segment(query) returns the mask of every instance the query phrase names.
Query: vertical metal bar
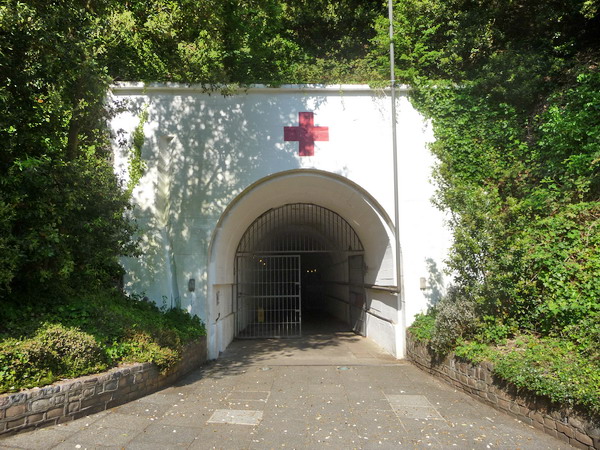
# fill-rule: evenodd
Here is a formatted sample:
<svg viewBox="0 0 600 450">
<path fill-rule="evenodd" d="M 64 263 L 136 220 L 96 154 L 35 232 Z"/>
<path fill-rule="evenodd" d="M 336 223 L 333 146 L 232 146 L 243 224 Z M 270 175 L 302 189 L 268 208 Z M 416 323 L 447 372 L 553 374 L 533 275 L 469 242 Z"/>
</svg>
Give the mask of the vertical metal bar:
<svg viewBox="0 0 600 450">
<path fill-rule="evenodd" d="M 402 328 L 397 334 L 397 340 L 402 339 L 400 336 L 405 328 L 404 326 L 405 320 L 403 289 L 403 277 L 401 263 L 401 252 L 399 215 L 399 193 L 398 170 L 398 156 L 396 127 L 397 123 L 396 112 L 396 93 L 395 66 L 394 43 L 394 25 L 393 0 L 388 0 L 389 31 L 390 43 L 390 77 L 391 97 L 392 141 L 393 163 L 394 187 L 394 215 L 395 237 L 395 255 L 397 294 L 397 307 L 399 318 Z M 403 341 L 397 342 L 399 354 L 404 354 Z"/>
<path fill-rule="evenodd" d="M 301 301 L 302 297 L 301 273 L 301 260 L 299 255 L 296 262 L 296 272 L 297 289 L 294 289 L 297 295 L 298 307 L 298 335 L 302 336 L 302 305 Z"/>
<path fill-rule="evenodd" d="M 285 300 L 285 333 L 286 337 L 290 335 L 290 297 L 286 295 Z M 285 259 L 285 273 L 286 283 L 290 284 L 289 275 L 289 255 Z"/>
<path fill-rule="evenodd" d="M 266 300 L 269 312 L 269 318 L 266 324 L 266 330 L 270 337 L 275 336 L 275 329 L 277 310 L 276 298 L 277 292 L 277 270 L 278 262 L 276 256 L 270 256 L 268 266 L 269 270 L 268 295 Z"/>
<path fill-rule="evenodd" d="M 270 259 L 263 257 L 263 263 L 261 268 L 263 280 L 262 285 L 261 307 L 262 311 L 262 322 L 259 322 L 258 326 L 259 332 L 259 336 L 263 337 L 265 333 L 268 333 L 268 324 L 266 320 L 267 318 L 268 303 L 267 302 L 269 291 L 269 283 L 270 273 L 268 267 L 268 263 Z"/>
<path fill-rule="evenodd" d="M 287 298 L 284 294 L 281 298 L 281 307 L 280 328 L 279 330 L 280 336 L 285 337 L 287 336 L 286 323 L 286 313 Z M 282 256 L 280 263 L 281 263 L 280 267 L 281 271 L 282 287 L 284 288 L 283 292 L 285 293 L 285 285 L 287 281 L 285 273 L 286 261 L 286 256 Z"/>
<path fill-rule="evenodd" d="M 276 258 L 277 264 L 276 262 L 277 267 L 276 280 L 277 297 L 272 300 L 275 302 L 276 312 L 274 321 L 273 334 L 275 336 L 280 336 L 281 310 L 280 297 L 281 293 L 280 276 L 279 272 L 281 263 L 280 258 Z"/>
<path fill-rule="evenodd" d="M 239 257 L 236 257 L 235 262 L 236 284 L 235 301 L 237 306 L 236 307 L 237 312 L 235 318 L 235 336 L 239 335 L 239 327 L 240 329 L 239 322 L 241 312 L 239 306 L 240 284 L 240 275 L 239 271 L 240 271 Z"/>
</svg>

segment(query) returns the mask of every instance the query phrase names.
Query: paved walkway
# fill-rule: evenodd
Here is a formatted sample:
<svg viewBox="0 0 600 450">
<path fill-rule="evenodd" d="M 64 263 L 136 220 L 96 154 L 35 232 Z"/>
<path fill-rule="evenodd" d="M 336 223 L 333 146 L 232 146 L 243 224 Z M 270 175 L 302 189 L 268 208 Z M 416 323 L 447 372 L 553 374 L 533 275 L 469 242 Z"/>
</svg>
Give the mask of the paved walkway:
<svg viewBox="0 0 600 450">
<path fill-rule="evenodd" d="M 0 449 L 86 449 L 97 448 L 158 449 L 182 448 L 197 449 L 222 448 L 226 449 L 315 448 L 326 447 L 342 449 L 439 448 L 480 449 L 561 449 L 570 447 L 458 392 L 406 362 L 393 359 L 369 340 L 347 332 L 317 333 L 301 339 L 235 341 L 219 360 L 206 365 L 174 386 L 126 405 L 72 422 L 0 439 Z"/>
</svg>

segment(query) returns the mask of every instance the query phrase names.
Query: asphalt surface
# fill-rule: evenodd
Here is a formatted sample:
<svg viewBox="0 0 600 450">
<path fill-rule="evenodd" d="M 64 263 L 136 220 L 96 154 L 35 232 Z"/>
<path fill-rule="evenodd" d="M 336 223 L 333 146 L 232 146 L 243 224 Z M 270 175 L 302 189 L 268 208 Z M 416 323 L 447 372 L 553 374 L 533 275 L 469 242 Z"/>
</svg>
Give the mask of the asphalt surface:
<svg viewBox="0 0 600 450">
<path fill-rule="evenodd" d="M 442 448 L 477 449 L 565 449 L 571 447 L 477 401 L 423 372 L 408 362 L 395 360 L 368 339 L 343 331 L 331 331 L 315 328 L 302 338 L 281 340 L 236 340 L 220 358 L 195 371 L 173 386 L 120 407 L 71 422 L 0 439 L 0 449 L 82 449 L 103 448 L 126 449 L 259 449 L 282 448 L 313 449 L 324 447 L 341 449 Z"/>
</svg>

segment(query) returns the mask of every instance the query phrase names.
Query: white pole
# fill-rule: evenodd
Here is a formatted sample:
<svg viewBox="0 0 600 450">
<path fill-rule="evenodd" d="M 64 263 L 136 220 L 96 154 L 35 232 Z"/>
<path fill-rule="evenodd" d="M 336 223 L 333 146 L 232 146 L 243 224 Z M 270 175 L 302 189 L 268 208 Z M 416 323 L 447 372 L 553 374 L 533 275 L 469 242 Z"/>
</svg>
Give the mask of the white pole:
<svg viewBox="0 0 600 450">
<path fill-rule="evenodd" d="M 397 298 L 398 320 L 396 334 L 396 356 L 402 359 L 405 355 L 405 315 L 403 281 L 401 261 L 400 227 L 399 206 L 398 157 L 396 127 L 397 122 L 396 115 L 396 91 L 395 68 L 394 45 L 393 8 L 393 0 L 388 0 L 389 29 L 390 45 L 390 73 L 391 95 L 392 137 L 393 161 L 394 185 L 394 206 L 395 246 L 395 255 Z"/>
</svg>

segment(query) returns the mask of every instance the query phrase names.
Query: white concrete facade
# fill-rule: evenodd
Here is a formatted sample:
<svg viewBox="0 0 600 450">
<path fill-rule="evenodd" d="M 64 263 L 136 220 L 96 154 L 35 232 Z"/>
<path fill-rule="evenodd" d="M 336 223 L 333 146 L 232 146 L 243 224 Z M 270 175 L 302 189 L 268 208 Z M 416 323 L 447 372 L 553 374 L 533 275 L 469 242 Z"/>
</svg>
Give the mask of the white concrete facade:
<svg viewBox="0 0 600 450">
<path fill-rule="evenodd" d="M 236 306 L 234 265 L 236 250 L 245 231 L 262 213 L 285 204 L 310 203 L 332 210 L 349 223 L 364 245 L 366 308 L 366 335 L 399 359 L 404 356 L 404 329 L 416 315 L 438 299 L 444 289 L 443 262 L 450 240 L 442 214 L 430 203 L 434 192 L 430 177 L 435 160 L 426 146 L 432 138 L 430 126 L 412 107 L 403 89 L 397 98 L 397 114 L 400 234 L 402 270 L 402 300 L 396 294 L 395 256 L 394 197 L 390 102 L 388 93 L 363 86 L 289 86 L 278 88 L 257 87 L 225 95 L 183 85 L 148 85 L 131 83 L 114 86 L 109 100 L 118 111 L 111 124 L 115 139 L 115 171 L 126 180 L 132 134 L 144 109 L 148 112 L 142 156 L 147 170 L 133 193 L 142 243 L 142 257 L 124 260 L 126 290 L 144 295 L 161 305 L 180 306 L 197 315 L 207 324 L 210 357 L 215 358 L 233 340 Z M 284 140 L 284 127 L 297 127 L 301 112 L 314 113 L 314 127 L 328 127 L 328 140 L 314 142 L 314 156 L 299 156 L 300 142 Z"/>
</svg>

